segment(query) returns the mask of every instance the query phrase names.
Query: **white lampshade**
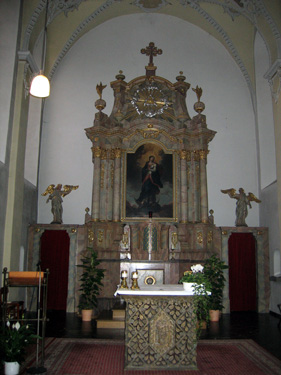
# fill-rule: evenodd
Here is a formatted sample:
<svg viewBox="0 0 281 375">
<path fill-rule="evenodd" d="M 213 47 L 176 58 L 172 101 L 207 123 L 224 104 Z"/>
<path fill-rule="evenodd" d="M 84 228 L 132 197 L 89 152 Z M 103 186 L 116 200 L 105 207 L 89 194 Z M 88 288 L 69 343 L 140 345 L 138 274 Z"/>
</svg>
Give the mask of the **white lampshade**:
<svg viewBox="0 0 281 375">
<path fill-rule="evenodd" d="M 42 71 L 40 71 L 40 74 L 34 77 L 31 83 L 30 89 L 30 93 L 31 95 L 36 97 L 43 98 L 48 97 L 50 94 L 50 83 L 47 77 L 42 74 Z"/>
</svg>

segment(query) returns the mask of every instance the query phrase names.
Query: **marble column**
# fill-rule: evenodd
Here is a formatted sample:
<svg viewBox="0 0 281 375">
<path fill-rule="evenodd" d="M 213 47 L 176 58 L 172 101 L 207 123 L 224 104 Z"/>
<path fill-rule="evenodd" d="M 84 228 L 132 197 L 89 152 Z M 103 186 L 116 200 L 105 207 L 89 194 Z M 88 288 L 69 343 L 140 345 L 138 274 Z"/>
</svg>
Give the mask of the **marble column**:
<svg viewBox="0 0 281 375">
<path fill-rule="evenodd" d="M 188 217 L 187 219 L 188 203 L 187 182 L 187 151 L 185 150 L 181 150 L 179 151 L 180 161 L 180 171 L 181 179 L 180 177 L 181 185 L 181 191 L 180 189 L 181 197 L 181 222 L 183 223 L 187 223 Z"/>
<path fill-rule="evenodd" d="M 95 222 L 99 220 L 100 198 L 100 176 L 101 162 L 100 158 L 101 154 L 101 148 L 99 147 L 92 147 L 93 157 L 94 168 L 93 185 L 92 206 L 92 218 Z"/>
<path fill-rule="evenodd" d="M 107 200 L 108 196 L 107 195 L 108 175 L 108 165 L 107 154 L 107 150 L 103 149 L 102 148 L 101 156 L 100 177 L 100 199 L 99 212 L 99 216 L 100 220 L 105 221 L 106 221 L 107 211 L 108 202 Z"/>
<path fill-rule="evenodd" d="M 206 150 L 201 150 L 199 151 L 200 163 L 200 203 L 201 221 L 204 223 L 208 223 L 208 202 L 207 185 L 206 164 L 208 151 Z"/>
<path fill-rule="evenodd" d="M 113 198 L 113 221 L 118 222 L 116 221 L 120 221 L 121 198 L 120 194 L 121 186 L 121 153 L 122 155 L 121 149 L 117 148 L 113 151 L 115 151 L 114 169 L 114 177 Z"/>
<path fill-rule="evenodd" d="M 112 221 L 113 219 L 113 204 L 114 196 L 113 198 L 114 181 L 114 177 L 115 169 L 114 164 L 115 154 L 114 149 L 110 151 L 110 158 L 108 162 L 108 168 L 107 187 L 107 216 L 107 220 Z"/>
</svg>

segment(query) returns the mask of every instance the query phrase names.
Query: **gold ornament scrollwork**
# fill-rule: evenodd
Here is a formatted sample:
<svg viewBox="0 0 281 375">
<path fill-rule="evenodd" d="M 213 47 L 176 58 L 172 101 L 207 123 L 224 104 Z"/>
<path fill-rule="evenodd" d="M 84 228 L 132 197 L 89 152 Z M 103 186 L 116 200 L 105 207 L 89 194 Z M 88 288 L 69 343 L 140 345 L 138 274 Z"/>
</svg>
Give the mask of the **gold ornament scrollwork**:
<svg viewBox="0 0 281 375">
<path fill-rule="evenodd" d="M 187 158 L 187 150 L 179 150 L 179 156 L 181 160 L 186 160 Z"/>
<path fill-rule="evenodd" d="M 98 147 L 92 147 L 93 157 L 96 158 L 100 158 L 101 154 L 101 149 L 98 145 Z"/>
<path fill-rule="evenodd" d="M 202 244 L 203 242 L 203 235 L 201 231 L 198 231 L 197 234 L 197 240 L 198 244 Z"/>
<path fill-rule="evenodd" d="M 88 242 L 89 244 L 93 243 L 94 239 L 94 233 L 92 229 L 88 229 Z"/>
<path fill-rule="evenodd" d="M 98 230 L 98 243 L 101 244 L 103 243 L 104 238 L 104 234 L 103 230 Z"/>
<path fill-rule="evenodd" d="M 106 160 L 107 158 L 107 150 L 105 149 L 101 149 L 101 158 L 102 160 Z"/>
</svg>

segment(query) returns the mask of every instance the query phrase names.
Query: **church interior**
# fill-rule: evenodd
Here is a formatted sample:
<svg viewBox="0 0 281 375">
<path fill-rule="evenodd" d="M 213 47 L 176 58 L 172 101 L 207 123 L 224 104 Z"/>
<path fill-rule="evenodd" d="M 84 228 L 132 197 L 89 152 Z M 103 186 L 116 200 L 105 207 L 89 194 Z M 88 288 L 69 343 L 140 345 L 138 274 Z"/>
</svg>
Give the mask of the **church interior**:
<svg viewBox="0 0 281 375">
<path fill-rule="evenodd" d="M 47 309 L 49 317 L 46 334 L 53 337 L 122 338 L 125 332 L 119 326 L 98 331 L 94 318 L 86 331 L 81 328 L 79 263 L 92 248 L 105 272 L 94 317 L 111 312 L 117 301 L 115 292 L 125 271 L 129 282 L 137 271 L 139 286 L 177 284 L 186 270 L 195 264 L 202 264 L 214 254 L 226 264 L 222 314 L 219 330 L 203 332 L 202 337 L 209 339 L 230 338 L 252 338 L 280 359 L 281 248 L 281 4 L 278 0 L 3 0 L 0 4 L 1 55 L 0 66 L 1 97 L 0 178 L 0 268 L 17 272 L 49 271 Z M 50 96 L 40 97 L 30 94 L 31 81 L 40 72 L 49 79 Z M 8 298 L 24 301 L 24 310 L 35 311 L 30 288 L 11 288 Z"/>
</svg>

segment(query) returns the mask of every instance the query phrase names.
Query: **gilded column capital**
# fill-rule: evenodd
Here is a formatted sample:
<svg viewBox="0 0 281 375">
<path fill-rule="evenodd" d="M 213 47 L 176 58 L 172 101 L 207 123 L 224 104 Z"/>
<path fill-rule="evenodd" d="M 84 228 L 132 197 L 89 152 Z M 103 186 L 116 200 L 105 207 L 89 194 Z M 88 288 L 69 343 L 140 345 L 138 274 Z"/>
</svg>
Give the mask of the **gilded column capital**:
<svg viewBox="0 0 281 375">
<path fill-rule="evenodd" d="M 207 159 L 207 156 L 209 152 L 208 150 L 200 150 L 198 151 L 199 153 L 199 158 L 200 160 L 204 160 Z"/>
<path fill-rule="evenodd" d="M 122 150 L 120 148 L 116 148 L 115 151 L 115 157 L 116 159 L 121 158 Z"/>
<path fill-rule="evenodd" d="M 107 150 L 105 149 L 101 149 L 101 158 L 102 160 L 106 160 L 107 158 Z"/>
<path fill-rule="evenodd" d="M 179 155 L 181 160 L 186 160 L 187 158 L 187 151 L 185 150 L 179 150 Z"/>
<path fill-rule="evenodd" d="M 94 159 L 95 158 L 100 158 L 101 154 L 101 149 L 98 145 L 97 147 L 92 147 L 92 151 Z"/>
</svg>

